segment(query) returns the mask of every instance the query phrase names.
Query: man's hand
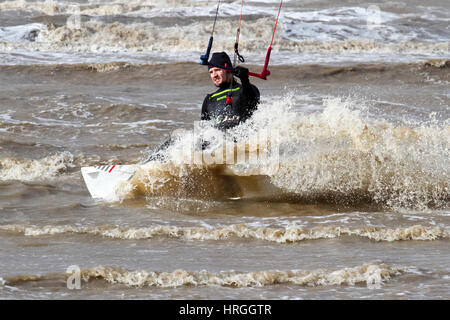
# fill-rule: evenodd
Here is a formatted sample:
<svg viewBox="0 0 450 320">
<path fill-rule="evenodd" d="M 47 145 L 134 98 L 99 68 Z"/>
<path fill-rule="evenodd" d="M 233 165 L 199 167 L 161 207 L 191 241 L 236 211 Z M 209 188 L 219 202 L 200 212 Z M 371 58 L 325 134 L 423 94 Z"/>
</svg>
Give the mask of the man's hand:
<svg viewBox="0 0 450 320">
<path fill-rule="evenodd" d="M 237 66 L 237 67 L 233 69 L 233 74 L 242 80 L 243 79 L 248 79 L 248 74 L 249 70 L 247 68 L 239 66 Z"/>
</svg>

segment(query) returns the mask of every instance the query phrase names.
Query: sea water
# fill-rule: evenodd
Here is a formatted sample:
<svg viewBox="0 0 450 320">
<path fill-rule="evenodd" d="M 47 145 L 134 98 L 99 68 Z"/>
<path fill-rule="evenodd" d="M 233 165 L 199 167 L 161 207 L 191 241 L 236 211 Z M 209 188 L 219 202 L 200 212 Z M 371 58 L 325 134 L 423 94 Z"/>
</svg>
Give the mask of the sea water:
<svg viewBox="0 0 450 320">
<path fill-rule="evenodd" d="M 0 3 L 0 299 L 450 299 L 450 185 L 450 56 L 449 1 L 401 1 L 380 3 L 347 1 L 284 1 L 273 46 L 268 80 L 250 79 L 261 91 L 261 104 L 250 120 L 230 132 L 249 143 L 262 132 L 271 136 L 271 147 L 276 147 L 276 170 L 267 170 L 267 163 L 233 169 L 233 173 L 221 174 L 216 165 L 191 162 L 183 146 L 191 144 L 204 97 L 215 90 L 199 58 L 206 50 L 217 6 L 216 1 L 91 1 L 13 0 Z M 113 203 L 92 200 L 80 173 L 80 167 L 119 164 L 140 164 L 175 131 L 176 143 L 167 150 L 168 162 L 146 164 Z M 239 49 L 251 71 L 260 72 L 271 39 L 279 1 L 244 1 Z M 220 7 L 212 51 L 227 51 L 232 58 L 241 1 L 223 1 Z M 222 135 L 206 123 L 204 133 L 216 138 Z"/>
</svg>

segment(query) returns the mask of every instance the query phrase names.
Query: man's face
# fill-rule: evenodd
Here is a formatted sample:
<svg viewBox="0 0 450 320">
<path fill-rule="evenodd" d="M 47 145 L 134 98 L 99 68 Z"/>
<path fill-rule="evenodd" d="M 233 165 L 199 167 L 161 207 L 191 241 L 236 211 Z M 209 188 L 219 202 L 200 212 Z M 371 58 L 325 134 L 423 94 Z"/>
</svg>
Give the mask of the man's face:
<svg viewBox="0 0 450 320">
<path fill-rule="evenodd" d="M 232 75 L 231 72 L 226 70 L 215 67 L 212 67 L 209 71 L 211 79 L 216 87 L 220 87 L 222 84 L 226 84 L 231 82 Z"/>
</svg>

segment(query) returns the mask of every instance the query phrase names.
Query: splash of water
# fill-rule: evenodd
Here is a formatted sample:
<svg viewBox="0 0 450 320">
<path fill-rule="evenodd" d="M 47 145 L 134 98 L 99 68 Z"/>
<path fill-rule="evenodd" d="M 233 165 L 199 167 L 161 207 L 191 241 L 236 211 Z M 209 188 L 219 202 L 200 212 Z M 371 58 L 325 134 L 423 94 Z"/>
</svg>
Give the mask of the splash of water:
<svg viewBox="0 0 450 320">
<path fill-rule="evenodd" d="M 394 124 L 387 121 L 368 117 L 352 101 L 339 98 L 325 99 L 322 111 L 306 114 L 294 110 L 295 102 L 290 95 L 281 100 L 262 104 L 251 120 L 231 130 L 228 136 L 237 137 L 245 141 L 242 148 L 248 153 L 252 153 L 251 145 L 256 145 L 254 151 L 262 148 L 254 138 L 263 132 L 271 138 L 269 148 L 275 150 L 264 164 L 247 162 L 241 166 L 200 162 L 193 161 L 192 149 L 183 148 L 195 144 L 192 139 L 198 139 L 192 131 L 186 130 L 177 133 L 174 145 L 167 150 L 166 156 L 171 160 L 163 164 L 155 163 L 141 169 L 139 178 L 142 191 L 151 195 L 177 191 L 192 187 L 193 194 L 211 191 L 223 182 L 217 170 L 223 166 L 232 168 L 230 175 L 237 179 L 249 179 L 251 175 L 268 177 L 271 184 L 287 193 L 292 193 L 301 198 L 351 204 L 356 201 L 367 201 L 391 208 L 414 208 L 447 207 L 450 196 L 449 182 L 450 178 L 450 128 L 448 121 Z M 212 127 L 206 126 L 200 135 L 203 140 L 215 139 L 215 147 L 220 149 L 227 141 Z M 266 164 L 277 161 L 276 170 Z"/>
</svg>

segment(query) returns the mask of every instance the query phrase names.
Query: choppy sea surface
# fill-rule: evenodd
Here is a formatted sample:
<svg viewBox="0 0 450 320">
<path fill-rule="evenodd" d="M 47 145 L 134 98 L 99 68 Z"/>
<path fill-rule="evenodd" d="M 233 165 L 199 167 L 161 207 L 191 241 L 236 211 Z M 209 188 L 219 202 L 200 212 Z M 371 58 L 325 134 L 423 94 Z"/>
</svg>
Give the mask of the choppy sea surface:
<svg viewBox="0 0 450 320">
<path fill-rule="evenodd" d="M 253 163 L 224 172 L 220 166 L 187 162 L 183 146 L 190 145 L 205 94 L 216 91 L 198 57 L 206 50 L 217 6 L 216 1 L 144 1 L 132 0 L 102 1 L 13 0 L 0 2 L 0 299 L 450 299 L 450 3 L 446 1 L 324 1 L 284 1 L 273 46 L 268 80 L 250 79 L 261 90 L 261 103 L 253 118 L 229 133 L 251 145 L 253 138 L 268 133 L 278 156 L 267 163 Z M 141 164 L 171 133 L 177 140 L 167 151 L 168 162 L 145 164 L 114 202 L 92 200 L 81 175 L 80 167 L 121 164 Z M 279 1 L 244 1 L 239 49 L 251 71 L 260 72 L 271 39 Z M 212 51 L 226 51 L 232 56 L 242 1 L 221 1 Z M 206 122 L 203 135 L 220 141 L 221 135 Z M 69 287 L 75 269 L 80 271 L 79 289 Z"/>
</svg>

